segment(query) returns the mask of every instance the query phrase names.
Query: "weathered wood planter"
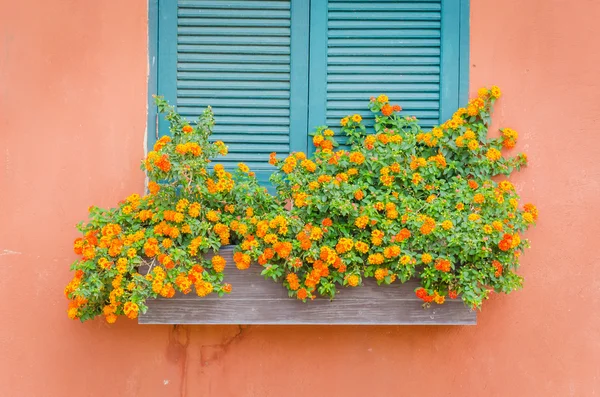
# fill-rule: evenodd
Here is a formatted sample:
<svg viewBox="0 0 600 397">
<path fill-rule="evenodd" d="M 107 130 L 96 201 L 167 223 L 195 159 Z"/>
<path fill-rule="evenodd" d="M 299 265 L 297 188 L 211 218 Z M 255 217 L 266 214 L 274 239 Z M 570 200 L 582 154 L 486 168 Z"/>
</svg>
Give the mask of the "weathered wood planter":
<svg viewBox="0 0 600 397">
<path fill-rule="evenodd" d="M 248 270 L 242 271 L 236 269 L 232 258 L 233 246 L 221 248 L 219 254 L 228 261 L 224 272 L 226 279 L 232 286 L 232 293 L 220 298 L 215 294 L 201 298 L 193 293 L 187 295 L 179 294 L 170 299 L 162 298 L 147 301 L 148 311 L 139 317 L 139 324 L 340 324 L 365 325 L 369 324 L 394 325 L 476 325 L 476 313 L 465 306 L 461 300 L 448 300 L 442 305 L 433 304 L 430 308 L 423 308 L 422 301 L 415 296 L 416 281 L 379 287 L 374 280 L 366 280 L 365 285 L 355 288 L 340 288 L 333 301 L 324 298 L 316 299 L 307 303 L 288 297 L 286 289 L 280 284 L 263 278 L 260 274 L 261 267 L 253 264 Z"/>
</svg>

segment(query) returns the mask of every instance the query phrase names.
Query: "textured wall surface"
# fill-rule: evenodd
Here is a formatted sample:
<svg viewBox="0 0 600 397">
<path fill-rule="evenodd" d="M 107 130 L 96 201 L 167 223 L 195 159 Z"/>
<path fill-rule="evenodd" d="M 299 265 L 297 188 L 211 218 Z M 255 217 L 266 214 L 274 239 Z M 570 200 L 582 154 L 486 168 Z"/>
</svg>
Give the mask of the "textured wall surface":
<svg viewBox="0 0 600 397">
<path fill-rule="evenodd" d="M 600 281 L 596 268 L 600 257 L 595 245 L 600 234 L 600 139 L 597 131 L 600 106 L 598 79 L 600 2 L 593 0 L 471 0 L 471 92 L 483 85 L 498 84 L 505 92 L 495 111 L 495 125 L 515 128 L 522 134 L 516 150 L 526 151 L 532 164 L 512 178 L 525 202 L 535 202 L 541 211 L 538 226 L 527 234 L 533 244 L 523 257 L 521 273 L 526 277 L 525 289 L 508 296 L 495 296 L 485 305 L 477 327 L 333 327 L 199 326 L 191 327 L 141 326 L 125 319 L 110 327 L 101 320 L 83 324 L 67 320 L 63 287 L 70 278 L 68 266 L 74 258 L 70 242 L 77 236 L 73 225 L 86 217 L 88 205 L 111 206 L 130 192 L 143 192 L 143 175 L 138 167 L 143 151 L 146 118 L 147 6 L 144 0 L 119 1 L 25 0 L 0 1 L 0 256 L 0 395 L 5 396 L 299 396 L 304 395 L 385 396 L 389 395 L 516 396 L 590 396 L 600 394 L 600 317 L 596 314 Z"/>
</svg>

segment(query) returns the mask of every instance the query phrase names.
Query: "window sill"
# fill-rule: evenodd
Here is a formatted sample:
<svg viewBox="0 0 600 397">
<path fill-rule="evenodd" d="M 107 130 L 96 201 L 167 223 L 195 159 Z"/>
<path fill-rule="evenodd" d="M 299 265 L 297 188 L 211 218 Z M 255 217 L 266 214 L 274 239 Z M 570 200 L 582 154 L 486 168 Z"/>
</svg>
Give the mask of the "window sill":
<svg viewBox="0 0 600 397">
<path fill-rule="evenodd" d="M 335 324 L 356 325 L 476 325 L 476 312 L 469 309 L 460 299 L 448 300 L 442 305 L 433 304 L 428 308 L 423 308 L 422 301 L 415 296 L 414 291 L 418 284 L 414 279 L 404 284 L 395 283 L 389 286 L 378 286 L 373 279 L 365 280 L 362 286 L 355 288 L 340 288 L 334 301 L 324 298 L 319 298 L 306 303 L 289 297 L 285 288 L 278 283 L 266 280 L 260 275 L 261 267 L 253 264 L 248 270 L 242 271 L 235 269 L 232 258 L 233 247 L 225 247 L 220 250 L 220 254 L 227 259 L 228 265 L 224 272 L 226 280 L 232 285 L 232 293 L 219 298 L 216 294 L 201 298 L 193 293 L 187 295 L 179 294 L 172 298 L 160 298 L 147 301 L 148 311 L 139 317 L 139 324 L 271 324 L 290 325 L 294 324 L 331 325 Z"/>
</svg>

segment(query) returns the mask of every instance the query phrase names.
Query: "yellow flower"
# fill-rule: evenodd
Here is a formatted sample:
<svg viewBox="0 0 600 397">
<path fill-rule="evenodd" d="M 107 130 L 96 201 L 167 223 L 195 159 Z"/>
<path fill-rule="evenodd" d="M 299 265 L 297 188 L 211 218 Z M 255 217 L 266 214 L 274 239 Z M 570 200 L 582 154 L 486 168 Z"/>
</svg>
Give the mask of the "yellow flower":
<svg viewBox="0 0 600 397">
<path fill-rule="evenodd" d="M 361 241 L 357 241 L 355 244 L 355 246 L 356 250 L 363 254 L 367 252 L 369 249 L 369 245 Z"/>
<path fill-rule="evenodd" d="M 471 221 L 476 221 L 480 219 L 480 215 L 475 213 L 473 213 L 469 215 L 468 218 Z"/>
<path fill-rule="evenodd" d="M 352 116 L 352 120 L 357 123 L 360 123 L 362 121 L 362 117 L 360 115 L 356 114 Z"/>
<path fill-rule="evenodd" d="M 524 221 L 527 223 L 533 223 L 534 221 L 534 217 L 531 213 L 527 212 L 524 212 L 522 216 Z"/>
<path fill-rule="evenodd" d="M 380 103 L 384 103 L 389 101 L 388 97 L 387 96 L 382 94 L 377 97 L 377 101 Z"/>
<path fill-rule="evenodd" d="M 453 228 L 453 224 L 450 220 L 446 220 L 442 222 L 441 225 L 444 230 L 449 230 Z"/>
<path fill-rule="evenodd" d="M 486 156 L 491 162 L 499 160 L 502 156 L 501 152 L 494 148 L 491 148 L 487 151 Z"/>
<path fill-rule="evenodd" d="M 497 99 L 498 98 L 501 96 L 501 90 L 496 86 L 492 86 L 491 89 L 491 95 L 492 97 Z"/>
<path fill-rule="evenodd" d="M 471 129 L 467 129 L 463 135 L 465 140 L 471 140 L 475 139 L 476 135 L 475 134 Z"/>
<path fill-rule="evenodd" d="M 432 256 L 430 254 L 426 253 L 424 253 L 421 257 L 421 259 L 424 264 L 428 264 L 432 262 Z"/>
<path fill-rule="evenodd" d="M 354 287 L 358 286 L 360 280 L 358 276 L 354 274 L 350 275 L 346 278 L 347 284 L 353 287 Z"/>
<path fill-rule="evenodd" d="M 478 91 L 478 95 L 479 97 L 484 99 L 488 97 L 489 93 L 489 90 L 486 88 L 480 88 Z"/>
<path fill-rule="evenodd" d="M 479 148 L 479 144 L 476 140 L 472 140 L 468 142 L 468 148 L 473 151 L 477 150 Z"/>
<path fill-rule="evenodd" d="M 342 118 L 340 122 L 341 126 L 346 126 L 349 121 L 349 118 L 347 117 L 343 117 L 345 118 Z"/>
<path fill-rule="evenodd" d="M 327 129 L 323 131 L 323 135 L 330 137 L 334 135 L 334 133 L 331 129 Z"/>
<path fill-rule="evenodd" d="M 238 163 L 238 167 L 242 172 L 247 173 L 249 172 L 249 168 L 246 164 L 242 163 Z"/>
</svg>

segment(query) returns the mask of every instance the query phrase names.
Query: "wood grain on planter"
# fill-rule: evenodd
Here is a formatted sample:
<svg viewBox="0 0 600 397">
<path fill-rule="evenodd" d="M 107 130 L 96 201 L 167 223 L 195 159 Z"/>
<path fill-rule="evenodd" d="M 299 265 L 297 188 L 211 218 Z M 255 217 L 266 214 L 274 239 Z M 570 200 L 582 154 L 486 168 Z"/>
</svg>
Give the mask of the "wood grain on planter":
<svg viewBox="0 0 600 397">
<path fill-rule="evenodd" d="M 226 281 L 232 285 L 232 293 L 219 298 L 215 293 L 200 299 L 194 292 L 184 295 L 178 292 L 174 298 L 160 298 L 147 301 L 148 311 L 139 317 L 139 324 L 357 324 L 379 324 L 400 325 L 404 324 L 441 325 L 476 325 L 476 313 L 465 306 L 461 300 L 448 300 L 442 305 L 433 304 L 430 308 L 423 308 L 422 301 L 415 296 L 414 291 L 418 286 L 418 282 L 413 280 L 404 284 L 396 283 L 389 286 L 378 286 L 374 280 L 365 280 L 364 285 L 356 288 L 340 287 L 333 301 L 321 298 L 304 303 L 287 295 L 287 290 L 280 284 L 263 278 L 260 274 L 262 268 L 254 263 L 249 270 L 241 271 L 236 269 L 232 257 L 233 247 L 225 247 L 218 253 L 228 261 L 224 272 Z"/>
</svg>

